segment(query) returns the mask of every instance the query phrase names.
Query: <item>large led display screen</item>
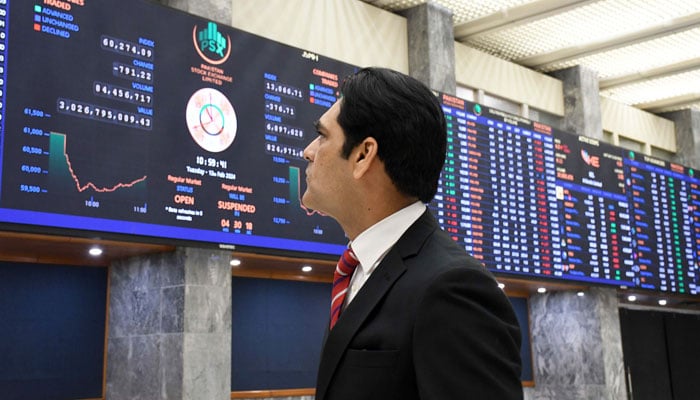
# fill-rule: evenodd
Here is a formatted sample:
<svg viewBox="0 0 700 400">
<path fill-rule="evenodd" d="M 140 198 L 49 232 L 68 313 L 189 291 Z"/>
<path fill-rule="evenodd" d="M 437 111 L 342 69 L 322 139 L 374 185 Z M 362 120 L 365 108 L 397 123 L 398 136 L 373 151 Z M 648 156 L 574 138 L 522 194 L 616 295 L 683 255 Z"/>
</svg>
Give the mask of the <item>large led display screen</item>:
<svg viewBox="0 0 700 400">
<path fill-rule="evenodd" d="M 447 122 L 448 136 L 447 153 L 439 191 L 434 204 L 441 223 L 446 231 L 456 240 L 463 243 L 468 251 L 490 268 L 509 272 L 547 276 L 552 274 L 556 263 L 554 250 L 560 245 L 553 235 L 557 226 L 554 165 L 554 140 L 550 133 L 539 131 L 530 126 L 524 128 L 512 119 L 507 123 L 500 117 L 492 115 L 478 105 L 469 103 L 461 99 L 442 94 L 441 98 Z"/>
<path fill-rule="evenodd" d="M 131 0 L 1 1 L 1 70 L 2 132 L 0 139 L 0 221 L 15 226 L 66 228 L 213 243 L 223 247 L 246 246 L 268 250 L 297 251 L 329 255 L 341 253 L 346 239 L 335 221 L 303 206 L 299 200 L 304 188 L 304 148 L 315 136 L 313 122 L 337 100 L 339 81 L 356 67 L 300 49 L 294 48 L 147 1 Z"/>
<path fill-rule="evenodd" d="M 313 122 L 339 98 L 338 84 L 357 67 L 143 0 L 84 0 L 29 2 L 0 0 L 0 222 L 5 230 L 88 232 L 187 241 L 227 248 L 243 248 L 266 252 L 298 252 L 334 257 L 342 252 L 347 240 L 337 222 L 301 204 L 304 182 L 303 148 L 315 137 Z M 632 287 L 681 294 L 698 294 L 700 279 L 700 180 L 692 169 L 636 153 L 442 93 L 437 93 L 448 123 L 448 151 L 438 194 L 430 206 L 446 232 L 497 274 Z"/>
<path fill-rule="evenodd" d="M 441 93 L 439 97 L 446 116 L 448 129 L 448 151 L 438 194 L 431 205 L 443 229 L 494 272 L 511 276 L 549 278 L 588 283 L 616 285 L 671 293 L 697 295 L 700 289 L 700 180 L 693 169 L 630 151 L 589 138 L 573 135 L 543 124 Z"/>
</svg>

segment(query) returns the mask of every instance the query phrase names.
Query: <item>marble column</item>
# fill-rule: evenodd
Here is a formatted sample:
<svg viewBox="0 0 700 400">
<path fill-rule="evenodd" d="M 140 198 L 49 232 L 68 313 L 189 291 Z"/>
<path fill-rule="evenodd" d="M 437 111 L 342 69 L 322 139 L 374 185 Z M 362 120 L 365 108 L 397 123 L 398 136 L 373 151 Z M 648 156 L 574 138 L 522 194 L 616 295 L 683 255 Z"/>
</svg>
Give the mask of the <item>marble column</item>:
<svg viewBox="0 0 700 400">
<path fill-rule="evenodd" d="M 577 296 L 576 292 L 553 292 L 535 295 L 530 298 L 530 315 L 532 346 L 533 368 L 535 379 L 535 387 L 525 389 L 527 400 L 622 400 L 627 399 L 625 387 L 624 369 L 617 299 L 615 289 L 592 288 L 582 296 Z"/>
<path fill-rule="evenodd" d="M 107 350 L 106 396 L 108 400 L 147 400 L 166 399 L 193 400 L 197 399 L 220 400 L 230 399 L 231 387 L 231 275 L 229 252 L 189 248 L 180 248 L 172 253 L 143 256 L 119 261 L 110 266 L 109 324 Z"/>
<path fill-rule="evenodd" d="M 453 95 L 456 93 L 455 55 L 452 15 L 451 11 L 433 2 L 429 2 L 397 13 L 407 18 L 408 31 L 409 71 L 410 75 L 426 84 L 432 89 Z"/>
<path fill-rule="evenodd" d="M 575 66 L 566 69 L 553 72 L 552 76 L 562 81 L 565 109 L 565 114 L 561 129 L 575 134 L 601 140 L 603 140 L 602 115 L 599 91 L 599 82 L 597 72 L 581 66 Z"/>
<path fill-rule="evenodd" d="M 700 111 L 688 109 L 664 114 L 660 115 L 675 122 L 675 126 L 677 150 L 673 161 L 683 165 L 698 169 L 700 168 Z"/>
</svg>

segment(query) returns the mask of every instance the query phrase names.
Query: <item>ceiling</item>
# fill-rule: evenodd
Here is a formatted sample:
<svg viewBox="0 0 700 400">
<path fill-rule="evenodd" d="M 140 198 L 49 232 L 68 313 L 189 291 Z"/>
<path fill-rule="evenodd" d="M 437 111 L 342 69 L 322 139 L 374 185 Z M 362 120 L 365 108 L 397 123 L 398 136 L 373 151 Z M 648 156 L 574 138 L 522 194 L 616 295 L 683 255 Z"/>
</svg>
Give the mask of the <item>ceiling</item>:
<svg viewBox="0 0 700 400">
<path fill-rule="evenodd" d="M 700 110 L 700 1 L 696 0 L 429 0 L 451 10 L 453 14 L 455 40 L 465 45 L 542 73 L 546 73 L 579 65 L 595 71 L 599 74 L 600 95 L 654 113 L 659 113 L 691 108 Z M 397 11 L 423 4 L 427 0 L 365 0 L 365 2 L 390 11 Z"/>
</svg>

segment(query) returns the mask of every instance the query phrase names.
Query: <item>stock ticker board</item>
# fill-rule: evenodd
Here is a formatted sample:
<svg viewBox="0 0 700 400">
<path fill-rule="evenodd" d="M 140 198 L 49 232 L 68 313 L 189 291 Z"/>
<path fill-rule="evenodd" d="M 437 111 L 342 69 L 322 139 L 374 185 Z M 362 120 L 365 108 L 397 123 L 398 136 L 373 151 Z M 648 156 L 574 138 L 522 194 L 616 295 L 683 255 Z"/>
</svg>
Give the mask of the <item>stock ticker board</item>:
<svg viewBox="0 0 700 400">
<path fill-rule="evenodd" d="M 304 189 L 304 148 L 316 136 L 312 123 L 338 99 L 339 82 L 358 68 L 302 49 L 291 47 L 148 1 L 86 0 L 27 2 L 0 0 L 0 125 L 0 222 L 10 229 L 84 231 L 188 241 L 225 248 L 253 248 L 263 252 L 300 252 L 331 256 L 341 253 L 348 241 L 335 221 L 303 206 L 300 199 Z M 437 196 L 430 206 L 444 230 L 496 274 L 625 286 L 681 294 L 697 294 L 700 281 L 700 180 L 694 170 L 633 152 L 438 92 L 448 123 L 448 150 Z"/>
<path fill-rule="evenodd" d="M 695 171 L 687 167 L 639 154 L 589 138 L 560 131 L 550 126 L 509 114 L 445 94 L 439 94 L 448 125 L 448 150 L 437 197 L 430 205 L 444 229 L 492 271 L 516 276 L 547 278 L 639 288 L 672 293 L 696 295 L 700 287 L 700 182 Z"/>
</svg>

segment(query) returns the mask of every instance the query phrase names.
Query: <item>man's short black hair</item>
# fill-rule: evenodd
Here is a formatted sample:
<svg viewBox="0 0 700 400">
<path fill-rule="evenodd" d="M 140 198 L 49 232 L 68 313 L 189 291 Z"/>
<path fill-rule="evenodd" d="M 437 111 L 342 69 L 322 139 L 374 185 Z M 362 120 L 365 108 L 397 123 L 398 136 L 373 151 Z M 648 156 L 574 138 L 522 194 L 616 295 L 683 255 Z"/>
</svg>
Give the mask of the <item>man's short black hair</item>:
<svg viewBox="0 0 700 400">
<path fill-rule="evenodd" d="M 437 98 L 429 88 L 416 79 L 396 71 L 384 68 L 371 67 L 362 69 L 344 80 L 340 87 L 341 97 L 340 111 L 337 119 L 346 136 L 342 155 L 347 158 L 352 150 L 367 137 L 373 137 L 378 143 L 378 157 L 384 164 L 387 173 L 400 192 L 417 197 L 427 204 L 435 195 L 440 174 L 445 160 L 446 142 L 446 122 Z"/>
</svg>

